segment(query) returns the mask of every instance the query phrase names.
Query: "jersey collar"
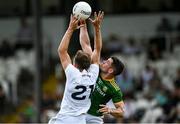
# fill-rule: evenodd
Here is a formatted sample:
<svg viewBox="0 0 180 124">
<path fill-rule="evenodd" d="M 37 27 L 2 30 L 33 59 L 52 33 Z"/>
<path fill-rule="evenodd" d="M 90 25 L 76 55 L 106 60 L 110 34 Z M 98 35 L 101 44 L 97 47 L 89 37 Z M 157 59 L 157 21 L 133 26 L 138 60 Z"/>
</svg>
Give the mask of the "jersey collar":
<svg viewBox="0 0 180 124">
<path fill-rule="evenodd" d="M 101 78 L 102 79 L 106 81 L 109 81 L 110 82 L 115 80 L 115 78 L 107 79 L 105 79 L 100 76 Z"/>
</svg>

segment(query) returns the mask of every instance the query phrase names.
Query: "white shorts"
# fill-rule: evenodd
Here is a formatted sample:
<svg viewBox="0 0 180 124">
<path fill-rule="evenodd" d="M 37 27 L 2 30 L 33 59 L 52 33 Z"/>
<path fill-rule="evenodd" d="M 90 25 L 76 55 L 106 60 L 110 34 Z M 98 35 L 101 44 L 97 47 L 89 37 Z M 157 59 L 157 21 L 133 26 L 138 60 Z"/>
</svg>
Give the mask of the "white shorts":
<svg viewBox="0 0 180 124">
<path fill-rule="evenodd" d="M 85 119 L 86 115 L 84 114 L 77 116 L 63 115 L 58 114 L 57 116 L 53 117 L 49 120 L 48 124 L 86 124 L 86 120 Z"/>
<path fill-rule="evenodd" d="M 88 114 L 86 114 L 86 124 L 103 124 L 103 116 L 95 116 Z"/>
</svg>

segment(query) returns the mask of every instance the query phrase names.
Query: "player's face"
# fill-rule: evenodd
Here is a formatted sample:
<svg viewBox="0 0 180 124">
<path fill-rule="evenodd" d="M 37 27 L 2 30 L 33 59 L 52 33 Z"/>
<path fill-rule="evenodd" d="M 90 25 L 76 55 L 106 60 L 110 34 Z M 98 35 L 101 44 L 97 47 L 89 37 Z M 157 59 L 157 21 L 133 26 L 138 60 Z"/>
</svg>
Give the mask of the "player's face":
<svg viewBox="0 0 180 124">
<path fill-rule="evenodd" d="M 112 69 L 112 65 L 113 61 L 110 57 L 109 59 L 105 60 L 100 63 L 100 68 L 102 72 L 108 73 L 109 69 Z"/>
</svg>

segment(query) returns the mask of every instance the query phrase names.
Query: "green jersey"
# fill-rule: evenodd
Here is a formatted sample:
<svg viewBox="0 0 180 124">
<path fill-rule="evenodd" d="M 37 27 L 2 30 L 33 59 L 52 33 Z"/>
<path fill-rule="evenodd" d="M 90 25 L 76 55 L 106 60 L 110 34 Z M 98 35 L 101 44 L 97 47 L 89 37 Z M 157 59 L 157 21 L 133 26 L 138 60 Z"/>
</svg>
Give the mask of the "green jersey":
<svg viewBox="0 0 180 124">
<path fill-rule="evenodd" d="M 106 104 L 111 98 L 114 103 L 122 101 L 122 93 L 119 87 L 114 79 L 108 80 L 104 80 L 99 76 L 96 83 L 95 88 L 91 96 L 91 106 L 89 110 L 88 109 L 88 114 L 90 114 L 96 116 L 102 116 L 102 113 L 98 110 L 102 107 L 98 106 L 102 104 L 106 105 Z"/>
</svg>

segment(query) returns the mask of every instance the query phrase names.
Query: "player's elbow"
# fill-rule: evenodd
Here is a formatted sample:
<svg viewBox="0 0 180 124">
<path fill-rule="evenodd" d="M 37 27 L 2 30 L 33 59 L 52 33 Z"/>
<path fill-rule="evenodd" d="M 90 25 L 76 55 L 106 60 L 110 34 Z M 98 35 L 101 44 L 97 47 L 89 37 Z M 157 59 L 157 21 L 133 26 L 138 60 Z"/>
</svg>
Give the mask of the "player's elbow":
<svg viewBox="0 0 180 124">
<path fill-rule="evenodd" d="M 66 51 L 60 47 L 59 47 L 57 51 L 59 55 L 60 56 L 64 54 L 65 54 Z"/>
<path fill-rule="evenodd" d="M 62 51 L 60 47 L 59 47 L 57 51 L 59 55 L 63 52 Z"/>
<path fill-rule="evenodd" d="M 57 53 L 62 53 L 66 51 L 63 47 L 59 46 L 57 51 L 59 52 Z"/>
<path fill-rule="evenodd" d="M 61 49 L 59 48 L 61 47 L 58 47 L 57 52 L 59 53 Z"/>
</svg>

